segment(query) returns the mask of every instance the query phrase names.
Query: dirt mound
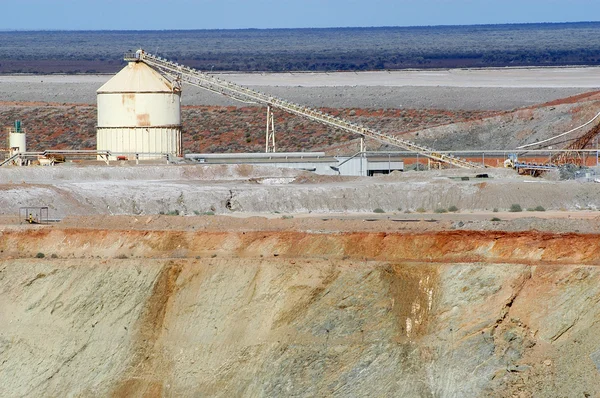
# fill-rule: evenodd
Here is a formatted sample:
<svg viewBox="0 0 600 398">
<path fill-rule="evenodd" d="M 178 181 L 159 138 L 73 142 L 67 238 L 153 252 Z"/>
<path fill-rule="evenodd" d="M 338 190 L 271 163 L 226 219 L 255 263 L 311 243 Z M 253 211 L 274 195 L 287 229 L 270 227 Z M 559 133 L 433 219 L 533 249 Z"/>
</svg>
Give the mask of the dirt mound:
<svg viewBox="0 0 600 398">
<path fill-rule="evenodd" d="M 406 134 L 406 138 L 435 148 L 439 150 L 508 150 L 515 149 L 519 146 L 545 140 L 572 129 L 589 121 L 600 111 L 600 100 L 585 100 L 581 102 L 568 102 L 557 105 L 546 105 L 533 108 L 527 108 L 497 116 L 431 128 Z M 586 129 L 578 131 L 547 144 L 559 148 L 565 147 L 570 141 L 579 137 L 593 127 L 593 123 Z"/>
<path fill-rule="evenodd" d="M 595 101 L 600 100 L 600 91 L 590 91 L 592 92 L 583 93 L 578 95 L 570 96 L 565 98 L 553 100 L 537 106 L 530 108 L 535 108 L 549 106 L 553 106 L 565 104 L 570 104 L 587 101 Z"/>
</svg>

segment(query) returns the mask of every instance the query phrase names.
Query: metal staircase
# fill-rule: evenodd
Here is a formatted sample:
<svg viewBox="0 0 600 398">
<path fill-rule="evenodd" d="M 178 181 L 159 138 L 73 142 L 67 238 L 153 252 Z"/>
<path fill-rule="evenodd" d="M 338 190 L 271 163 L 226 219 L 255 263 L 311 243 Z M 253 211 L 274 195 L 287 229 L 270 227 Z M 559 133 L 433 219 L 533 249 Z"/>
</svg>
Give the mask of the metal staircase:
<svg viewBox="0 0 600 398">
<path fill-rule="evenodd" d="M 21 156 L 21 153 L 17 153 L 15 154 L 1 162 L 0 163 L 0 167 L 4 166 L 4 165 L 9 163 L 15 160 Z"/>
<path fill-rule="evenodd" d="M 181 83 L 186 83 L 224 95 L 243 102 L 250 102 L 262 104 L 308 118 L 313 121 L 338 129 L 376 140 L 383 143 L 393 145 L 419 154 L 426 157 L 462 168 L 476 168 L 481 166 L 466 160 L 446 154 L 442 154 L 431 148 L 425 147 L 414 143 L 325 113 L 269 95 L 245 87 L 170 61 L 147 53 L 139 49 L 135 54 L 126 54 L 125 60 L 132 62 L 143 62 L 152 67 L 162 74 L 168 77 L 177 89 L 181 89 Z"/>
</svg>

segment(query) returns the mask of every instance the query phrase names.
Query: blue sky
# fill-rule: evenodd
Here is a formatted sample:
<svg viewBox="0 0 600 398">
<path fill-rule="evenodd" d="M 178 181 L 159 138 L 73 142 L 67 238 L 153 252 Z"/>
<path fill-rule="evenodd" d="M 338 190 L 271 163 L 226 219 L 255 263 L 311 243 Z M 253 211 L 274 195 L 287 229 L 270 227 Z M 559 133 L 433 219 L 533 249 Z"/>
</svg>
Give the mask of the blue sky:
<svg viewBox="0 0 600 398">
<path fill-rule="evenodd" d="M 367 26 L 403 26 L 551 22 L 570 22 L 600 20 L 600 1 L 596 0 L 375 0 L 309 0 L 297 1 L 275 0 L 106 0 L 102 1 L 84 0 L 0 0 L 0 30 L 30 30 L 43 29 L 88 30 L 107 29 L 111 30 L 210 29 L 328 27 Z"/>
</svg>

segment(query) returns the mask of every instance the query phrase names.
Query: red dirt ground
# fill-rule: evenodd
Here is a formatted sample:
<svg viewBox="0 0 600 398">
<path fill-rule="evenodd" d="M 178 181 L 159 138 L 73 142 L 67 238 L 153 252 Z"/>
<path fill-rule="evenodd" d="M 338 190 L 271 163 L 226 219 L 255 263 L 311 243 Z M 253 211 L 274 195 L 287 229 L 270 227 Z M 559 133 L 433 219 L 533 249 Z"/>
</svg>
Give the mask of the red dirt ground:
<svg viewBox="0 0 600 398">
<path fill-rule="evenodd" d="M 182 108 L 183 144 L 185 153 L 204 152 L 260 152 L 264 151 L 265 118 L 264 109 L 255 107 L 186 106 Z M 96 145 L 96 107 L 92 105 L 27 102 L 0 102 L 0 126 L 11 126 L 14 120 L 22 120 L 28 132 L 28 149 L 34 151 L 52 148 L 57 149 L 94 149 Z M 476 120 L 497 114 L 496 112 L 393 109 L 338 109 L 324 108 L 323 111 L 362 124 L 391 133 L 405 133 L 425 128 L 465 121 Z M 345 147 L 351 141 L 355 141 L 355 137 L 348 133 L 333 131 L 324 126 L 284 112 L 276 112 L 276 127 L 278 134 L 278 150 L 283 151 L 301 151 L 326 150 L 335 151 L 336 144 Z M 5 141 L 5 130 L 0 132 L 0 142 Z"/>
</svg>

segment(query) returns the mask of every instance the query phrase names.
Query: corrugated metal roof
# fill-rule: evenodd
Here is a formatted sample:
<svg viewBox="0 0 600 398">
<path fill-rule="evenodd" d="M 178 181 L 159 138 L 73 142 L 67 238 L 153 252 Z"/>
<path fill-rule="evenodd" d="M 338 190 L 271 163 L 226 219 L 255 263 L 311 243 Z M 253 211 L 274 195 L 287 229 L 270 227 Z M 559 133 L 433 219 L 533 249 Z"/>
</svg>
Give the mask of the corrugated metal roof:
<svg viewBox="0 0 600 398">
<path fill-rule="evenodd" d="M 140 62 L 131 62 L 105 84 L 97 90 L 97 93 L 147 93 L 151 92 L 166 93 L 173 93 L 173 88 L 169 81 L 153 69 L 144 63 Z"/>
</svg>

